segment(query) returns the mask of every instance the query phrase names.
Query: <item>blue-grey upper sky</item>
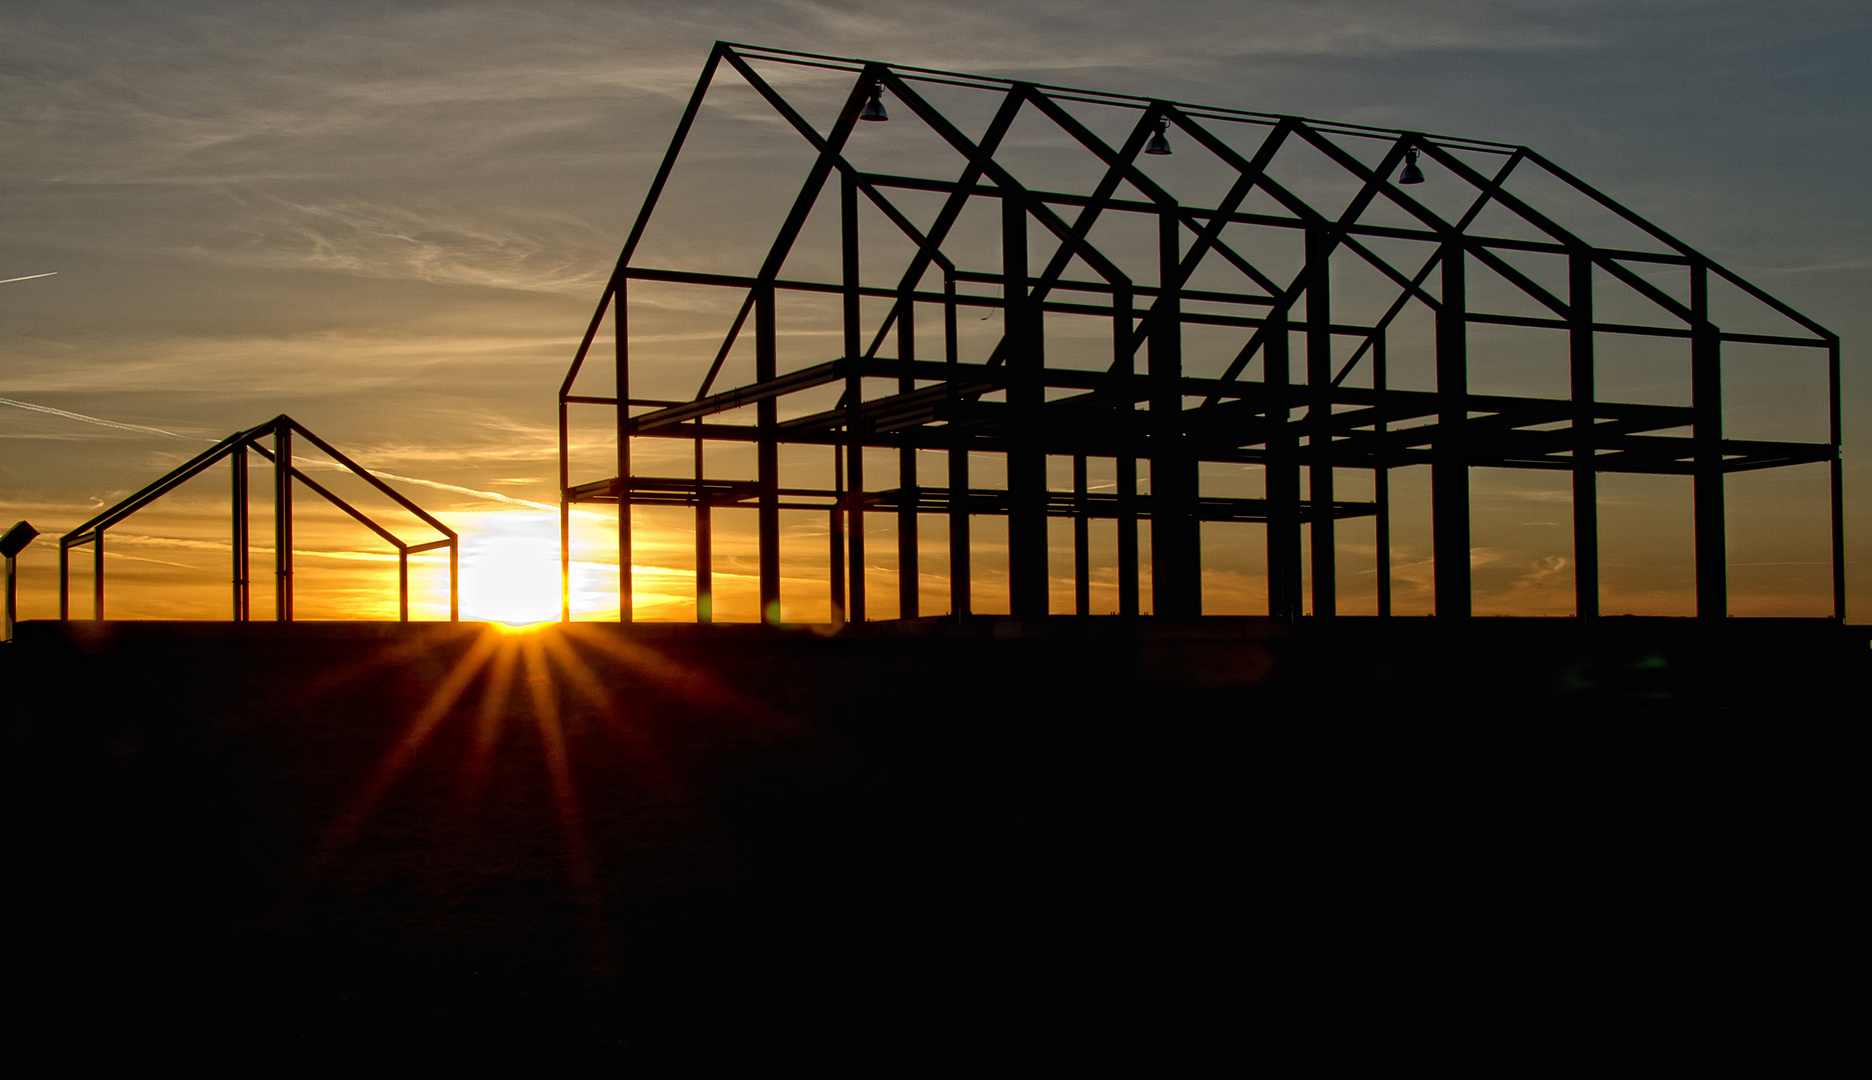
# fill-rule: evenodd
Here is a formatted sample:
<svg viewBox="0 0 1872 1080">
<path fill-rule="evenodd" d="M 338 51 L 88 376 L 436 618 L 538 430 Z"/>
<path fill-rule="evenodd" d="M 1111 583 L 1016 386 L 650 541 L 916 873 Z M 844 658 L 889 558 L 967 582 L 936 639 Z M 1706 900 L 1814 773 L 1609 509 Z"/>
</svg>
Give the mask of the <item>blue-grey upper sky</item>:
<svg viewBox="0 0 1872 1080">
<path fill-rule="evenodd" d="M 1872 322 L 1862 298 L 1872 281 L 1872 77 L 1872 9 L 1854 2 L 1159 2 L 631 3 L 23 3 L 0 11 L 0 279 L 56 271 L 58 276 L 0 285 L 0 398 L 206 438 L 288 411 L 378 468 L 551 502 L 554 388 L 712 41 L 722 39 L 1530 145 L 1838 333 L 1845 339 L 1849 532 L 1855 622 L 1872 613 L 1872 457 L 1855 452 L 1871 434 L 1872 374 L 1863 360 Z M 0 404 L 0 511 L 60 532 L 192 450 L 171 439 Z M 756 153 L 723 168 L 759 174 Z"/>
</svg>

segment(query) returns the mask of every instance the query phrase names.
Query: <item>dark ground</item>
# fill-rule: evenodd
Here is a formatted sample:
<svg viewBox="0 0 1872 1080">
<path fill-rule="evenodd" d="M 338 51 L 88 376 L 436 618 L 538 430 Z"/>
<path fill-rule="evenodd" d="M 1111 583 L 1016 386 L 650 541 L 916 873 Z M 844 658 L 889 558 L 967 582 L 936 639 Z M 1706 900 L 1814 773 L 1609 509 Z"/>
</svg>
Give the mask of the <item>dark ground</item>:
<svg viewBox="0 0 1872 1080">
<path fill-rule="evenodd" d="M 874 624 L 861 636 L 719 628 L 577 626 L 482 649 L 483 626 L 29 623 L 0 656 L 4 704 L 6 971 L 25 994 L 6 1025 L 14 1052 L 85 1059 L 118 1052 L 236 1072 L 289 1055 L 377 1053 L 389 1044 L 436 1059 L 612 1060 L 684 1072 L 731 1060 L 900 1072 L 942 1059 L 980 1071 L 1189 1071 L 1176 1062 L 1303 1062 L 1310 1073 L 1368 1054 L 1403 1065 L 1561 1058 L 1634 1038 L 1661 1064 L 1690 1049 L 1774 1045 L 1781 1064 L 1809 1051 L 1834 999 L 1812 988 L 1857 966 L 1839 931 L 1859 902 L 1861 741 L 1872 660 L 1867 628 L 1806 621 L 1569 620 L 1213 621 L 1182 627 L 1065 619 L 1043 624 Z M 469 654 L 490 659 L 425 738 L 395 748 Z"/>
</svg>

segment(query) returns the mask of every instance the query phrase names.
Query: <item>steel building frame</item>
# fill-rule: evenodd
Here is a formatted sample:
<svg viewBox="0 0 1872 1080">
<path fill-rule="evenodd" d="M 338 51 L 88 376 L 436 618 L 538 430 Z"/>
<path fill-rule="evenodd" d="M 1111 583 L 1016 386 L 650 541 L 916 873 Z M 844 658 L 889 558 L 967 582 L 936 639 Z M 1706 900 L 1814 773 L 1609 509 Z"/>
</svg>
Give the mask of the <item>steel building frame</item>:
<svg viewBox="0 0 1872 1080">
<path fill-rule="evenodd" d="M 778 620 L 780 509 L 823 509 L 832 523 L 830 590 L 835 619 L 866 619 L 864 529 L 847 527 L 850 515 L 893 513 L 899 521 L 900 615 L 917 616 L 917 515 L 947 514 L 952 612 L 970 609 L 969 515 L 1006 515 L 1011 609 L 1019 619 L 1048 615 L 1047 518 L 1074 521 L 1076 613 L 1088 614 L 1088 518 L 1117 519 L 1120 615 L 1140 612 L 1138 521 L 1151 522 L 1151 597 L 1158 617 L 1201 615 L 1200 521 L 1265 521 L 1271 615 L 1300 615 L 1305 525 L 1314 615 L 1336 612 L 1335 521 L 1376 515 L 1379 615 L 1390 615 L 1388 471 L 1416 463 L 1430 466 L 1436 614 L 1471 614 L 1469 468 L 1479 465 L 1571 473 L 1577 615 L 1598 614 L 1598 474 L 1608 472 L 1681 474 L 1693 477 L 1696 611 L 1705 618 L 1727 615 L 1724 476 L 1738 471 L 1830 462 L 1833 617 L 1844 610 L 1839 337 L 1525 147 L 1212 107 L 718 42 L 694 90 L 559 392 L 563 618 L 570 618 L 570 506 L 619 502 L 620 618 L 633 618 L 631 506 L 690 506 L 696 511 L 698 620 L 711 619 L 711 509 L 748 506 L 758 511 L 760 612 Z M 724 70 L 742 78 L 817 155 L 757 274 L 737 275 L 642 266 L 633 260 L 711 86 Z M 740 294 L 739 309 L 693 398 L 676 401 L 631 396 L 629 295 L 633 281 L 716 286 Z M 1776 442 L 1725 438 L 1722 429 L 1722 346 L 1730 341 L 1810 348 L 1827 360 L 1829 442 Z M 1571 387 L 1566 399 L 1471 393 L 1469 325 L 1547 327 L 1567 334 Z M 1610 335 L 1688 339 L 1689 406 L 1602 402 L 1595 392 L 1595 342 Z M 1029 188 L 996 158 L 1003 139 L 1024 110 L 1044 117 L 1102 163 L 1090 196 Z M 844 152 L 864 111 L 885 106 L 926 125 L 957 153 L 955 171 L 930 177 L 862 171 Z M 1503 187 L 1515 170 L 1538 170 L 1649 236 L 1655 251 L 1595 246 Z M 827 361 L 788 372 L 776 366 L 776 306 L 795 292 L 842 297 L 843 348 Z M 1139 168 L 1139 153 L 1166 133 L 1225 162 L 1235 182 L 1212 206 L 1180 203 Z M 1387 389 L 1387 335 L 1412 303 L 1434 312 L 1435 391 Z M 1044 315 L 1057 312 L 1102 316 L 1112 324 L 1110 368 L 1091 371 L 1045 366 Z M 1281 149 L 1303 144 L 1341 169 L 1358 190 L 1339 212 L 1319 210 L 1268 173 Z M 1333 320 L 1330 267 L 1335 256 L 1374 267 L 1398 290 L 1395 304 L 1370 326 Z M 831 129 L 819 132 L 755 64 L 850 73 L 849 91 Z M 836 281 L 782 278 L 782 268 L 821 196 L 838 199 L 841 273 Z M 1133 280 L 1087 239 L 1102 215 L 1153 219 L 1159 243 L 1155 280 Z M 573 483 L 567 411 L 576 404 L 615 410 L 616 474 Z M 971 200 L 1000 203 L 1001 267 L 984 273 L 958 265 L 943 244 Z M 858 215 L 865 203 L 881 212 L 916 249 L 896 281 L 865 281 L 860 271 Z M 1284 281 L 1222 235 L 1232 222 L 1296 231 L 1304 238 L 1304 266 Z M 1724 331 L 1711 320 L 1711 282 L 1723 281 L 1800 329 L 1788 335 Z M 1183 330 L 1197 324 L 1238 328 L 1244 344 L 1219 379 L 1184 373 Z M 919 92 L 934 84 L 999 94 L 999 108 L 980 139 L 972 139 Z M 776 449 L 784 443 L 833 447 L 839 473 L 831 489 L 780 487 Z M 1398 178 L 1420 158 L 1442 178 L 1472 186 L 1475 201 L 1454 220 L 1430 210 Z M 692 440 L 697 464 L 692 477 L 640 476 L 632 467 L 632 442 L 644 438 Z M 1264 499 L 1202 497 L 1197 465 L 1217 461 L 1264 465 Z M 1594 316 L 1595 277 L 1620 282 L 1661 312 L 1660 324 L 1613 323 Z M 608 396 L 573 392 L 608 312 L 614 315 L 616 391 Z M 1533 316 L 1470 309 L 1470 274 L 1502 278 L 1542 310 Z M 759 475 L 753 481 L 708 479 L 704 447 L 719 440 L 754 444 Z M 985 357 L 958 355 L 957 309 L 1001 311 L 1001 339 Z M 1096 136 L 1066 102 L 1130 110 L 1136 121 L 1120 146 Z M 722 364 L 751 320 L 755 346 L 755 382 L 717 390 Z M 1198 264 L 1219 258 L 1253 285 L 1230 293 L 1189 286 Z M 844 388 L 837 407 L 780 420 L 783 399 L 824 385 Z M 1005 455 L 1006 490 L 970 487 L 968 452 Z M 942 211 L 922 229 L 890 197 L 898 189 L 941 193 Z M 1335 469 L 1372 470 L 1374 499 L 1355 503 L 1334 498 Z M 1554 290 L 1515 265 L 1529 255 L 1565 260 L 1567 287 Z M 902 467 L 888 487 L 864 473 L 864 448 L 897 449 Z M 920 485 L 912 456 L 919 449 L 947 453 L 948 486 Z M 1397 266 L 1375 249 L 1389 239 L 1434 245 L 1422 265 Z M 1087 491 L 1087 457 L 1116 459 L 1116 493 Z M 1048 490 L 1046 455 L 1072 457 L 1074 490 Z M 1225 124 L 1264 131 L 1259 149 L 1245 154 L 1215 132 Z M 1043 268 L 1029 261 L 1031 223 L 1060 242 Z M 1485 210 L 1505 212 L 1523 236 L 1494 235 L 1477 225 Z M 1687 299 L 1647 279 L 1661 268 L 1688 275 Z M 916 326 L 917 305 L 943 310 L 939 334 Z M 862 319 L 866 297 L 891 302 L 875 330 Z M 1150 493 L 1136 490 L 1136 462 L 1149 462 Z M 1402 226 L 1371 212 L 1379 206 L 1408 217 Z M 1335 338 L 1354 350 L 1347 362 L 1334 358 Z M 1371 386 L 1346 385 L 1361 365 Z M 1280 210 L 1249 210 L 1250 195 Z"/>
<path fill-rule="evenodd" d="M 459 538 L 457 533 L 286 414 L 235 433 L 63 536 L 59 548 L 59 619 L 70 619 L 69 578 L 71 549 L 91 545 L 93 557 L 93 620 L 104 619 L 104 537 L 108 530 L 225 458 L 230 464 L 232 559 L 232 621 L 250 621 L 249 487 L 247 454 L 250 450 L 274 465 L 275 587 L 275 621 L 292 621 L 294 592 L 292 491 L 294 479 L 395 547 L 399 560 L 399 619 L 409 621 L 409 555 L 445 548 L 449 551 L 450 622 L 459 618 Z M 369 484 L 442 535 L 443 539 L 410 545 L 292 464 L 295 434 L 315 446 L 348 471 Z"/>
</svg>

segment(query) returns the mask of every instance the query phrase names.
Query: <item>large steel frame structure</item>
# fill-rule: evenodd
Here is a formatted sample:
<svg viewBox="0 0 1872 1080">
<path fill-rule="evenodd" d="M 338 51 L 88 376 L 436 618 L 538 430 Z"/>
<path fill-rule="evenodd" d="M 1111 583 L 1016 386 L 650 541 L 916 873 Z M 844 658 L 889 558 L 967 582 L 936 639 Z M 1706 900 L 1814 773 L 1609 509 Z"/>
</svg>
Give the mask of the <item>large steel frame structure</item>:
<svg viewBox="0 0 1872 1080">
<path fill-rule="evenodd" d="M 918 615 L 918 515 L 946 515 L 952 612 L 970 610 L 970 515 L 1006 516 L 1010 605 L 1017 619 L 1049 614 L 1048 517 L 1073 520 L 1075 612 L 1088 615 L 1088 519 L 1117 520 L 1119 613 L 1140 613 L 1138 522 L 1150 522 L 1150 593 L 1156 616 L 1190 618 L 1202 613 L 1200 522 L 1265 522 L 1270 615 L 1302 614 L 1303 559 L 1310 560 L 1312 614 L 1336 612 L 1335 522 L 1376 515 L 1378 614 L 1390 615 L 1389 471 L 1420 463 L 1430 466 L 1436 614 L 1466 617 L 1471 609 L 1470 468 L 1485 466 L 1570 472 L 1577 615 L 1599 613 L 1598 478 L 1601 473 L 1681 474 L 1693 478 L 1696 612 L 1707 618 L 1727 615 L 1724 477 L 1739 471 L 1830 462 L 1833 616 L 1844 609 L 1838 337 L 1526 147 L 1219 108 L 718 42 L 690 99 L 559 392 L 563 617 L 570 619 L 570 509 L 574 503 L 619 503 L 620 618 L 633 618 L 631 506 L 689 506 L 696 512 L 698 620 L 711 619 L 711 510 L 733 506 L 757 510 L 760 612 L 778 620 L 780 510 L 823 509 L 832 523 L 830 591 L 835 621 L 866 619 L 864 528 L 849 527 L 857 514 L 897 516 L 901 616 Z M 634 257 L 717 75 L 736 74 L 812 149 L 813 161 L 757 272 L 739 275 L 641 265 Z M 632 283 L 678 283 L 730 289 L 740 304 L 693 397 L 676 400 L 632 396 Z M 1826 362 L 1830 434 L 1826 443 L 1726 439 L 1723 430 L 1723 345 L 1736 341 L 1795 348 Z M 1483 395 L 1470 391 L 1471 326 L 1535 327 L 1564 334 L 1571 392 L 1563 397 Z M 1688 405 L 1602 401 L 1595 390 L 1596 346 L 1611 337 L 1688 342 Z M 1041 117 L 1097 161 L 1082 194 L 1029 187 L 999 157 L 1020 115 Z M 954 152 L 952 169 L 922 176 L 864 170 L 851 159 L 856 129 L 887 107 L 898 121 L 921 122 Z M 842 348 L 821 362 L 785 372 L 777 365 L 777 308 L 802 293 L 842 298 Z M 1530 169 L 1634 229 L 1644 248 L 1595 245 L 1505 186 Z M 1234 178 L 1219 200 L 1181 202 L 1148 174 L 1139 155 L 1162 137 L 1215 156 Z M 1097 371 L 1047 365 L 1046 317 L 1061 312 L 1110 322 L 1109 366 Z M 568 411 L 575 405 L 615 411 L 615 475 L 573 482 Z M 1409 310 L 1432 313 L 1433 390 L 1390 389 L 1386 360 Z M 1333 317 L 1333 267 L 1349 260 L 1376 269 L 1397 295 L 1382 317 L 1358 324 Z M 820 201 L 836 201 L 841 271 L 834 281 L 781 275 Z M 849 74 L 842 109 L 823 132 L 761 70 Z M 1303 147 L 1341 171 L 1343 205 L 1318 206 L 1272 175 L 1278 155 Z M 944 246 L 960 215 L 980 203 L 999 204 L 1000 265 L 977 269 Z M 1128 215 L 1156 229 L 1155 266 L 1129 272 L 1089 240 L 1097 223 Z M 859 209 L 892 223 L 914 252 L 893 279 L 865 278 L 860 257 Z M 833 448 L 838 474 L 830 488 L 782 488 L 776 456 L 785 443 Z M 1185 330 L 1197 326 L 1232 328 L 1243 344 L 1215 377 L 1185 371 Z M 1203 462 L 1254 463 L 1266 469 L 1263 498 L 1204 497 L 1197 478 Z M 692 476 L 643 476 L 633 468 L 632 443 L 643 438 L 693 441 Z M 1274 270 L 1230 235 L 1241 226 L 1297 233 L 1305 254 L 1296 273 Z M 1790 333 L 1746 333 L 1717 326 L 1710 297 L 1718 284 L 1784 322 Z M 983 134 L 973 138 L 926 97 L 937 86 L 997 96 Z M 614 393 L 574 392 L 608 313 L 615 329 Z M 723 441 L 754 444 L 755 479 L 710 479 L 704 448 Z M 1000 338 L 984 355 L 959 355 L 958 311 L 1000 311 Z M 1407 185 L 1420 157 L 1438 182 L 1463 188 L 1462 213 L 1436 212 Z M 1533 315 L 1479 309 L 1468 299 L 1479 276 L 1532 302 Z M 718 390 L 723 362 L 752 322 L 755 380 Z M 1640 297 L 1656 318 L 1615 322 L 1595 313 L 1595 291 Z M 1122 110 L 1132 118 L 1122 142 L 1102 138 L 1068 106 Z M 970 487 L 969 452 L 1004 456 L 1006 489 Z M 1336 470 L 1370 470 L 1372 500 L 1335 498 Z M 887 485 L 865 475 L 865 448 L 896 450 L 901 466 Z M 843 388 L 836 406 L 783 414 L 783 402 L 820 387 Z M 913 455 L 921 449 L 947 455 L 947 485 L 920 484 Z M 1088 492 L 1087 458 L 1114 459 L 1116 491 Z M 941 210 L 919 226 L 898 192 L 938 193 Z M 1217 263 L 1240 275 L 1236 289 L 1196 288 L 1193 275 Z M 1073 489 L 1049 490 L 1047 456 L 1072 458 Z M 1256 131 L 1259 148 L 1241 151 L 1227 131 Z M 866 302 L 889 305 L 874 327 L 865 320 Z M 1423 253 L 1402 266 L 1387 244 Z M 1040 263 L 1031 236 L 1058 247 Z M 1135 485 L 1140 461 L 1149 468 L 1149 493 Z"/>
</svg>

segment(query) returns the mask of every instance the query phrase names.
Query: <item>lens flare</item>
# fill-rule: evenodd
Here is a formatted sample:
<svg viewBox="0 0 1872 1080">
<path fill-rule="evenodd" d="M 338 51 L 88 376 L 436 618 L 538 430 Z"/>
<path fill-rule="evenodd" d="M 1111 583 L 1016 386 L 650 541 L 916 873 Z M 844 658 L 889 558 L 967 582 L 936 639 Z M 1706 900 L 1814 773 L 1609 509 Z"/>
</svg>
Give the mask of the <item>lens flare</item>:
<svg viewBox="0 0 1872 1080">
<path fill-rule="evenodd" d="M 329 822 L 302 866 L 296 887 L 301 893 L 341 861 L 394 799 L 393 792 L 414 771 L 459 768 L 456 806 L 431 805 L 430 812 L 452 814 L 472 834 L 500 774 L 496 761 L 503 748 L 536 747 L 557 828 L 569 895 L 582 926 L 594 972 L 609 978 L 618 963 L 592 831 L 609 821 L 605 788 L 581 792 L 579 747 L 601 750 L 601 760 L 624 765 L 636 793 L 675 803 L 689 802 L 685 780 L 665 754 L 652 718 L 659 710 L 695 717 L 731 717 L 750 734 L 796 731 L 793 720 L 770 704 L 746 698 L 720 682 L 706 667 L 688 665 L 609 626 L 554 622 L 437 629 L 418 640 L 395 645 L 345 678 L 321 684 L 320 693 L 332 693 L 367 673 L 392 668 L 419 673 L 428 693 L 412 703 L 402 729 Z M 531 728 L 532 740 L 507 741 L 514 724 Z M 442 735 L 452 720 L 463 728 L 452 738 Z M 432 790 L 419 781 L 405 796 Z M 588 818 L 587 801 L 601 810 Z"/>
</svg>

